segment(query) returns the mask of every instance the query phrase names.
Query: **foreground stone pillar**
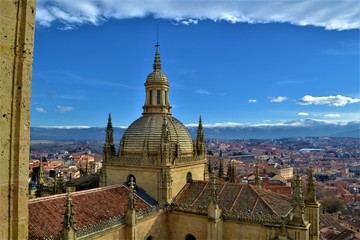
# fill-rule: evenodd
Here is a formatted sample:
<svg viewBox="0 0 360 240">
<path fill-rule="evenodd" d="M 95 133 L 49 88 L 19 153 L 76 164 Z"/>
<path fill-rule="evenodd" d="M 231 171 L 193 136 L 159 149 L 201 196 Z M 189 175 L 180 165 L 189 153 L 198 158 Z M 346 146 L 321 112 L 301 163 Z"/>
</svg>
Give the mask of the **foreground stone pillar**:
<svg viewBox="0 0 360 240">
<path fill-rule="evenodd" d="M 30 119 L 30 112 L 31 80 L 33 53 L 34 35 L 35 5 L 35 0 L 8 0 L 0 2 L 0 167 L 0 239 L 27 239 L 28 233 L 28 173 L 29 151 Z"/>
</svg>

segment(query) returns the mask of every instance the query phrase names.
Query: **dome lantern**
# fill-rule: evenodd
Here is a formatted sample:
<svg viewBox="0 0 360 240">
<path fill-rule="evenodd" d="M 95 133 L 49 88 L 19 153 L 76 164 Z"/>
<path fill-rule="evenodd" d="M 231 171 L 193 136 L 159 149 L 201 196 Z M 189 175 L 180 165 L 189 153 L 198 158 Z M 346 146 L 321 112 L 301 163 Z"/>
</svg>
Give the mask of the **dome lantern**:
<svg viewBox="0 0 360 240">
<path fill-rule="evenodd" d="M 159 49 L 160 45 L 158 43 L 155 45 L 156 49 L 153 67 L 153 72 L 149 74 L 144 85 L 145 85 L 146 96 L 145 103 L 143 107 L 144 111 L 143 110 L 143 115 L 151 113 L 151 114 L 155 113 L 166 114 L 171 114 L 171 107 L 169 101 L 168 94 L 169 88 L 169 84 L 167 76 L 161 71 L 161 63 Z"/>
</svg>

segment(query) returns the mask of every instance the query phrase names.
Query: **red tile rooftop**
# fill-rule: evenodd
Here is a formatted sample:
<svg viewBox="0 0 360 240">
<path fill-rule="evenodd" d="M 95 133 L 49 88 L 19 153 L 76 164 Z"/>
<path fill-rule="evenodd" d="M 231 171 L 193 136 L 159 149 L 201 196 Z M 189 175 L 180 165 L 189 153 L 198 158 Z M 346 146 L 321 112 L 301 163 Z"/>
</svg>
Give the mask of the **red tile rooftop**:
<svg viewBox="0 0 360 240">
<path fill-rule="evenodd" d="M 227 211 L 246 212 L 251 211 L 249 212 L 268 214 L 277 216 L 286 215 L 291 209 L 291 200 L 289 197 L 246 184 L 232 183 L 223 183 L 219 182 L 216 184 L 218 191 L 220 209 Z M 207 206 L 211 187 L 206 181 L 194 181 L 187 184 L 177 196 L 174 201 L 175 205 L 185 205 L 193 207 L 195 209 L 200 206 Z"/>
<path fill-rule="evenodd" d="M 89 227 L 110 219 L 116 217 L 123 216 L 128 208 L 128 201 L 129 189 L 124 184 L 99 188 L 71 193 L 74 207 L 74 220 L 78 229 Z M 55 236 L 59 235 L 62 229 L 62 223 L 64 219 L 65 206 L 67 199 L 66 194 L 62 194 L 29 200 L 29 227 L 29 239 L 44 239 L 50 236 Z M 136 203 L 137 209 L 144 209 L 149 208 L 152 206 L 137 196 L 136 196 Z"/>
</svg>

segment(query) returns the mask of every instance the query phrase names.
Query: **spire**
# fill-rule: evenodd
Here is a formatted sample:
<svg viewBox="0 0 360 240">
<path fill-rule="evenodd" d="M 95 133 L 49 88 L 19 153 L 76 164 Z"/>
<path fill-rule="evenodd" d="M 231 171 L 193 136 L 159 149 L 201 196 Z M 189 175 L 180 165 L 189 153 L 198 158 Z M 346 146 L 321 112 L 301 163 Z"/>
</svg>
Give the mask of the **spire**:
<svg viewBox="0 0 360 240">
<path fill-rule="evenodd" d="M 64 239 L 75 239 L 75 233 L 77 230 L 75 224 L 76 226 L 76 222 L 74 220 L 74 215 L 75 213 L 73 211 L 73 201 L 69 192 L 67 195 L 67 201 L 65 205 L 64 206 L 66 207 L 64 215 L 64 220 L 62 223 L 63 227 L 63 231 L 62 229 Z"/>
<path fill-rule="evenodd" d="M 305 207 L 301 184 L 301 178 L 298 171 L 292 185 L 293 189 L 293 193 L 292 202 L 293 207 L 291 211 L 290 217 L 290 221 L 289 223 L 290 225 L 301 226 L 301 227 L 306 226 L 307 222 L 304 217 L 304 213 Z"/>
<path fill-rule="evenodd" d="M 116 152 L 114 144 L 113 134 L 113 130 L 112 123 L 111 114 L 109 114 L 107 126 L 106 131 L 106 141 L 103 150 L 103 157 L 105 162 L 111 160 L 111 157 L 116 156 Z"/>
<path fill-rule="evenodd" d="M 202 123 L 202 119 L 200 115 L 199 119 L 198 130 L 197 129 L 196 145 L 195 143 L 196 149 L 196 154 L 199 155 L 205 155 L 206 148 L 205 147 L 205 143 L 204 132 Z"/>
<path fill-rule="evenodd" d="M 255 179 L 255 184 L 257 187 L 261 187 L 260 182 L 261 180 L 259 174 L 259 167 L 256 163 L 255 170 L 255 177 L 254 181 Z"/>
<path fill-rule="evenodd" d="M 313 204 L 318 205 L 318 202 L 316 196 L 316 184 L 315 179 L 313 175 L 313 168 L 314 167 L 310 166 L 308 176 L 307 194 L 306 201 L 306 205 Z"/>
<path fill-rule="evenodd" d="M 161 63 L 159 49 L 160 46 L 158 40 L 155 46 L 156 48 L 156 49 L 154 61 L 153 67 L 154 71 L 161 70 Z"/>
</svg>

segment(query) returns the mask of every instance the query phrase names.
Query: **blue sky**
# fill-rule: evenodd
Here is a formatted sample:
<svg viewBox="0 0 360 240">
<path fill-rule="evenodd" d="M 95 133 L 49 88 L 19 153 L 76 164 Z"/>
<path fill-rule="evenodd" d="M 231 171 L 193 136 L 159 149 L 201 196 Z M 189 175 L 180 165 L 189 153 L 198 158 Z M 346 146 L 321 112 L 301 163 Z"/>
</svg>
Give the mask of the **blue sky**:
<svg viewBox="0 0 360 240">
<path fill-rule="evenodd" d="M 127 126 L 141 115 L 145 98 L 144 83 L 152 68 L 158 27 L 163 72 L 168 76 L 170 83 L 170 101 L 173 115 L 186 124 L 196 123 L 201 114 L 205 124 L 276 124 L 299 119 L 314 119 L 332 122 L 360 121 L 359 50 L 360 7 L 357 1 L 285 1 L 269 2 L 255 1 L 109 1 L 43 1 L 39 0 L 37 9 L 31 114 L 31 126 L 106 126 L 108 112 L 112 114 L 114 126 Z"/>
</svg>

